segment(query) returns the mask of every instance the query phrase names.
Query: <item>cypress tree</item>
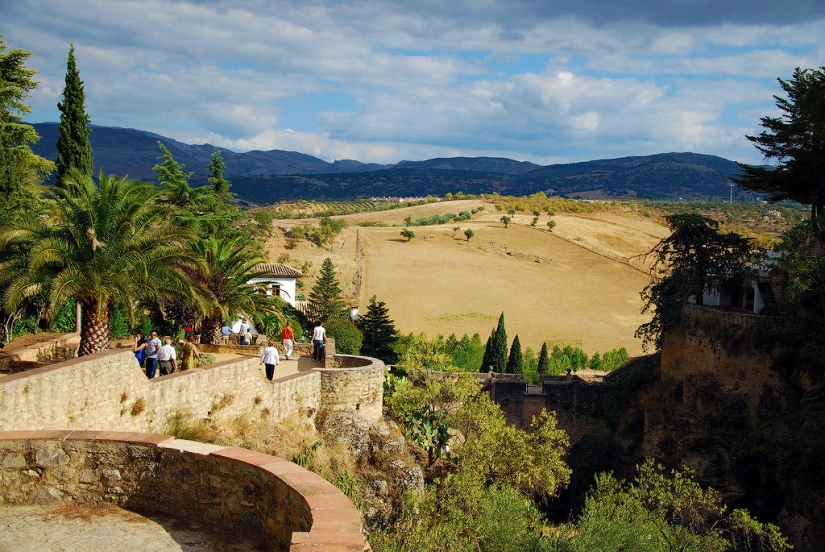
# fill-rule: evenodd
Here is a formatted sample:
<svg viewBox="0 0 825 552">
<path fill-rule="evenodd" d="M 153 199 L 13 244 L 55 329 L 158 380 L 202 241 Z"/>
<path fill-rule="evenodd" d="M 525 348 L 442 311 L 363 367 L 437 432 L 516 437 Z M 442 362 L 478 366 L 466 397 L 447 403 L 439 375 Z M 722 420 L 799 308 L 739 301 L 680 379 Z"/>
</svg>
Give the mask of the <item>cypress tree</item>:
<svg viewBox="0 0 825 552">
<path fill-rule="evenodd" d="M 497 330 L 493 329 L 490 336 L 487 341 L 485 347 L 485 351 L 483 357 L 482 364 L 480 368 L 480 372 L 488 372 L 492 368 L 494 369 L 493 365 L 492 356 L 492 347 L 495 340 L 496 331 Z"/>
<path fill-rule="evenodd" d="M 231 201 L 232 196 L 229 191 L 231 184 L 224 177 L 223 172 L 225 164 L 219 151 L 214 151 L 210 163 L 205 167 L 209 174 L 208 181 L 213 187 L 215 195 L 225 201 Z"/>
<path fill-rule="evenodd" d="M 331 258 L 326 258 L 323 263 L 319 277 L 309 294 L 308 303 L 308 315 L 312 323 L 347 317 L 347 306 L 342 297 L 342 292 Z"/>
<path fill-rule="evenodd" d="M 508 356 L 508 347 L 507 336 L 504 323 L 504 314 L 501 313 L 495 333 L 491 348 L 491 356 L 490 360 L 495 372 L 502 373 L 506 371 Z"/>
<path fill-rule="evenodd" d="M 394 364 L 397 360 L 397 354 L 393 347 L 397 339 L 397 330 L 392 319 L 388 315 L 388 310 L 383 301 L 377 301 L 375 294 L 371 299 L 367 311 L 361 318 L 359 322 L 359 327 L 363 335 L 363 340 L 361 348 L 361 354 L 379 359 L 388 364 Z"/>
<path fill-rule="evenodd" d="M 517 374 L 523 374 L 523 357 L 520 343 L 518 335 L 516 335 L 511 346 L 506 368 L 506 373 Z"/>
<path fill-rule="evenodd" d="M 55 164 L 57 172 L 56 178 L 57 186 L 61 187 L 72 170 L 76 170 L 86 176 L 93 176 L 92 150 L 89 138 L 91 130 L 89 126 L 90 118 L 85 109 L 85 96 L 83 83 L 77 69 L 74 54 L 74 47 L 70 44 L 63 96 L 63 100 L 57 106 L 61 113 L 59 127 L 59 137 L 56 145 L 57 151 L 57 158 Z"/>
<path fill-rule="evenodd" d="M 544 375 L 549 374 L 549 355 L 547 345 L 546 343 L 543 343 L 540 353 L 538 361 L 537 372 L 540 375 Z"/>
</svg>

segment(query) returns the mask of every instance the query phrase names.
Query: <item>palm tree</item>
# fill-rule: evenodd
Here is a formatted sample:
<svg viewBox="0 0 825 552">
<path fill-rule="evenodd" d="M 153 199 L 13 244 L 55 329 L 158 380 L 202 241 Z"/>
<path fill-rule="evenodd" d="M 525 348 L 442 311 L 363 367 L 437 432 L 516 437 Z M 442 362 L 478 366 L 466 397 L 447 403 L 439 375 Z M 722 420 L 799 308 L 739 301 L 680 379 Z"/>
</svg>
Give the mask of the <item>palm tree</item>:
<svg viewBox="0 0 825 552">
<path fill-rule="evenodd" d="M 251 319 L 269 314 L 282 318 L 280 300 L 261 292 L 259 286 L 249 281 L 263 275 L 262 265 L 264 261 L 255 251 L 247 246 L 241 238 L 225 239 L 213 237 L 195 242 L 192 248 L 193 252 L 205 262 L 200 269 L 189 272 L 192 279 L 212 293 L 212 302 L 199 313 L 203 316 L 201 324 L 201 341 L 205 343 L 221 344 L 221 334 L 222 320 L 232 316 L 241 315 Z"/>
<path fill-rule="evenodd" d="M 99 185 L 89 176 L 75 172 L 63 184 L 59 192 L 53 188 L 48 191 L 42 218 L 0 232 L 0 248 L 4 249 L 25 243 L 26 270 L 15 274 L 5 291 L 3 300 L 6 310 L 13 309 L 27 298 L 46 293 L 50 306 L 60 305 L 73 296 L 82 307 L 79 356 L 97 353 L 108 346 L 110 331 L 110 312 L 116 301 L 132 306 L 143 300 L 161 301 L 166 298 L 184 296 L 199 300 L 183 268 L 197 266 L 198 262 L 186 245 L 193 239 L 188 231 L 172 225 L 165 209 L 157 204 L 158 191 L 150 184 L 100 174 Z"/>
</svg>

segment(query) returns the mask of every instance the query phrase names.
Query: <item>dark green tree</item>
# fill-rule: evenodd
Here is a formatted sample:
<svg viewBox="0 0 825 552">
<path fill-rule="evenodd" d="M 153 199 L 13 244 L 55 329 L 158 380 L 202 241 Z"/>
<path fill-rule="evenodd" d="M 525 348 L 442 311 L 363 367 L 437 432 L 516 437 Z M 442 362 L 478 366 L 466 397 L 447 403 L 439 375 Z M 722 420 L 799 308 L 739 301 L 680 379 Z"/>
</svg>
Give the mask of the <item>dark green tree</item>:
<svg viewBox="0 0 825 552">
<path fill-rule="evenodd" d="M 33 78 L 35 71 L 26 68 L 26 61 L 32 53 L 18 49 L 8 50 L 4 41 L 0 35 L 0 198 L 3 204 L 0 208 L 0 225 L 11 221 L 11 215 L 24 214 L 28 209 L 22 211 L 9 203 L 17 192 L 39 182 L 53 170 L 53 164 L 47 160 L 34 154 L 29 146 L 38 141 L 39 137 L 33 127 L 22 122 L 25 115 L 31 113 L 31 108 L 24 102 L 29 94 L 38 84 Z"/>
<path fill-rule="evenodd" d="M 212 185 L 214 194 L 219 198 L 227 202 L 231 201 L 232 195 L 229 191 L 231 185 L 229 181 L 224 178 L 223 172 L 225 168 L 225 164 L 219 151 L 215 151 L 212 155 L 211 161 L 206 167 L 208 174 L 208 182 Z"/>
<path fill-rule="evenodd" d="M 388 316 L 388 309 L 383 301 L 378 301 L 374 294 L 366 312 L 359 320 L 359 328 L 363 335 L 363 340 L 360 354 L 380 359 L 387 364 L 396 364 L 398 356 L 393 346 L 397 340 L 397 330 L 392 319 Z"/>
<path fill-rule="evenodd" d="M 464 230 L 464 234 L 466 238 L 467 241 L 469 241 L 473 236 L 474 238 L 474 234 L 473 230 L 468 228 Z"/>
<path fill-rule="evenodd" d="M 408 241 L 412 241 L 410 240 L 415 237 L 415 235 L 414 231 L 408 228 L 404 228 L 401 232 L 401 236 L 407 238 Z"/>
<path fill-rule="evenodd" d="M 329 321 L 326 325 L 327 335 L 335 341 L 335 348 L 337 353 L 355 355 L 362 354 L 363 333 L 348 319 L 344 318 L 337 318 Z"/>
<path fill-rule="evenodd" d="M 538 360 L 537 373 L 540 375 L 544 375 L 549 374 L 549 357 L 548 348 L 546 342 L 542 344 L 542 346 Z"/>
<path fill-rule="evenodd" d="M 506 369 L 506 373 L 517 374 L 523 374 L 523 355 L 518 335 L 516 335 L 510 348 L 509 356 L 507 362 Z"/>
<path fill-rule="evenodd" d="M 490 336 L 486 342 L 485 349 L 480 370 L 480 372 L 487 372 L 493 368 L 493 364 L 492 355 L 493 344 L 495 340 L 496 331 L 497 330 L 493 329 Z"/>
<path fill-rule="evenodd" d="M 342 291 L 335 272 L 335 268 L 330 258 L 325 258 L 319 276 L 308 297 L 308 316 L 311 322 L 315 323 L 320 321 L 324 322 L 338 318 L 343 318 L 347 316 L 347 305 L 342 296 Z"/>
<path fill-rule="evenodd" d="M 657 350 L 661 347 L 664 332 L 678 325 L 681 319 L 682 307 L 691 297 L 702 306 L 704 293 L 723 290 L 726 286 L 740 285 L 751 277 L 750 264 L 755 259 L 751 241 L 735 233 L 722 234 L 718 229 L 719 223 L 699 214 L 685 213 L 669 215 L 665 218 L 672 231 L 671 235 L 661 240 L 647 255 L 653 257 L 650 282 L 641 293 L 644 304 L 641 313 L 653 313 L 652 321 L 639 326 L 635 335 L 643 339 L 643 347 L 653 344 Z"/>
<path fill-rule="evenodd" d="M 183 171 L 184 165 L 175 161 L 170 151 L 162 142 L 158 141 L 158 145 L 161 151 L 161 162 L 154 166 L 153 170 L 156 174 L 158 183 L 163 191 L 163 201 L 184 210 L 190 211 L 194 208 L 196 192 L 190 186 L 188 181 L 194 173 Z"/>
<path fill-rule="evenodd" d="M 72 171 L 77 170 L 79 174 L 91 177 L 93 172 L 92 150 L 89 138 L 91 131 L 89 127 L 90 118 L 85 109 L 85 95 L 83 83 L 77 69 L 74 54 L 74 47 L 70 44 L 63 96 L 63 100 L 57 106 L 61 113 L 59 127 L 59 137 L 56 145 L 57 155 L 55 164 L 57 172 L 56 177 L 57 186 L 62 187 Z"/>
<path fill-rule="evenodd" d="M 815 69 L 796 69 L 791 80 L 777 79 L 787 97 L 774 96 L 778 109 L 783 113 L 778 117 L 761 117 L 761 124 L 764 129 L 759 135 L 747 137 L 766 158 L 776 160 L 776 168 L 755 167 L 741 164 L 744 176 L 734 179 L 743 189 L 767 193 L 770 201 L 789 199 L 812 206 L 810 218 L 815 237 L 825 246 L 825 225 L 822 219 L 825 206 L 825 107 L 825 65 Z"/>
<path fill-rule="evenodd" d="M 507 368 L 508 354 L 508 349 L 507 336 L 504 321 L 504 314 L 501 313 L 496 329 L 492 333 L 487 343 L 481 371 L 488 371 L 492 365 L 493 372 L 505 373 Z"/>
</svg>

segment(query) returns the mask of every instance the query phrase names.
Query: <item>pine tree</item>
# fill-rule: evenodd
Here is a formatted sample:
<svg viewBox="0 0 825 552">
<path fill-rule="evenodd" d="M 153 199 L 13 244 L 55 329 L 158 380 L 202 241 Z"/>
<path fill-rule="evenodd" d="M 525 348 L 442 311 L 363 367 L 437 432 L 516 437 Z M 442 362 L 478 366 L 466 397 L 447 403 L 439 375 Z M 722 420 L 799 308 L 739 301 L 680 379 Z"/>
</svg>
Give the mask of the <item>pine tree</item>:
<svg viewBox="0 0 825 552">
<path fill-rule="evenodd" d="M 231 184 L 223 177 L 223 171 L 225 164 L 219 151 L 214 151 L 210 163 L 205 167 L 209 174 L 208 181 L 213 187 L 214 194 L 225 201 L 230 201 L 232 196 L 229 191 Z"/>
<path fill-rule="evenodd" d="M 377 301 L 376 296 L 372 296 L 367 311 L 360 319 L 359 327 L 363 335 L 361 350 L 362 355 L 378 358 L 387 364 L 394 364 L 397 360 L 397 352 L 392 348 L 397 339 L 397 330 L 392 319 L 388 315 L 388 310 L 383 301 Z"/>
<path fill-rule="evenodd" d="M 194 174 L 190 172 L 183 172 L 184 165 L 175 161 L 170 151 L 162 142 L 158 141 L 158 145 L 161 151 L 161 157 L 162 161 L 153 167 L 158 183 L 163 191 L 164 202 L 174 205 L 182 209 L 189 210 L 194 206 L 195 190 L 190 187 L 188 180 Z"/>
<path fill-rule="evenodd" d="M 85 95 L 83 83 L 77 69 L 74 54 L 74 47 L 70 44 L 63 96 L 63 100 L 57 106 L 61 113 L 59 127 L 59 137 L 56 145 L 57 157 L 55 164 L 57 172 L 56 179 L 58 187 L 62 187 L 70 172 L 75 169 L 85 176 L 93 176 L 92 150 L 89 138 L 91 130 L 89 126 L 90 118 L 85 109 Z"/>
<path fill-rule="evenodd" d="M 538 361 L 537 372 L 540 375 L 544 375 L 549 374 L 549 356 L 547 344 L 543 342 Z"/>
<path fill-rule="evenodd" d="M 495 372 L 502 373 L 506 371 L 508 356 L 508 344 L 504 321 L 504 314 L 501 313 L 491 346 L 490 362 Z"/>
<path fill-rule="evenodd" d="M 347 316 L 347 306 L 342 297 L 342 291 L 335 273 L 335 269 L 330 258 L 326 258 L 323 263 L 319 277 L 309 294 L 308 303 L 308 316 L 312 322 L 326 321 Z"/>
<path fill-rule="evenodd" d="M 517 374 L 523 374 L 523 357 L 520 343 L 518 335 L 516 335 L 511 346 L 506 368 L 506 373 Z"/>
</svg>

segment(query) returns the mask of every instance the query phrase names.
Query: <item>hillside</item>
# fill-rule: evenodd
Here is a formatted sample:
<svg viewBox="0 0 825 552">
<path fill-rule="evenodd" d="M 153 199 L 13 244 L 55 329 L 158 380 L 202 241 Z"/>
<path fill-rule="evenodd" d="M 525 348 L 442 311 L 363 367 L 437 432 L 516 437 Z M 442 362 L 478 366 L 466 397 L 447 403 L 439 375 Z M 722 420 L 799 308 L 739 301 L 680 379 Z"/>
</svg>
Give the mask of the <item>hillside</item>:
<svg viewBox="0 0 825 552">
<path fill-rule="evenodd" d="M 460 200 L 337 217 L 349 224 L 329 248 L 318 247 L 305 240 L 290 249 L 283 232 L 297 224 L 318 222 L 311 219 L 276 219 L 274 233 L 266 243 L 270 261 L 289 255 L 287 263 L 298 268 L 306 261 L 313 263 L 305 276 L 305 294 L 311 289 L 324 258 L 331 257 L 348 301 L 364 310 L 373 294 L 386 303 L 400 332 L 444 336 L 479 333 L 485 340 L 503 311 L 510 342 L 517 333 L 523 346 L 538 351 L 543 341 L 579 346 L 591 354 L 625 346 L 632 355 L 641 353 L 641 342 L 633 336 L 635 329 L 648 319 L 640 314 L 641 302 L 639 293 L 649 280 L 646 273 L 629 265 L 628 258 L 649 250 L 668 230 L 653 221 L 619 213 L 605 213 L 582 216 L 559 214 L 553 217 L 558 224 L 552 233 L 546 230 L 547 215 L 542 215 L 536 227 L 529 226 L 533 215 L 515 215 L 509 228 L 504 228 L 492 203 L 475 200 Z M 399 235 L 405 217 L 417 218 L 484 207 L 471 221 L 463 222 L 453 237 L 453 224 L 413 227 L 416 237 L 409 242 Z M 476 235 L 468 242 L 462 234 L 469 227 Z M 363 257 L 356 255 L 360 243 Z M 384 226 L 359 226 L 365 223 Z"/>
<path fill-rule="evenodd" d="M 501 158 L 483 157 L 442 158 L 419 161 L 402 161 L 394 165 L 385 165 L 349 160 L 338 160 L 332 163 L 302 153 L 277 150 L 237 153 L 210 145 L 189 145 L 148 132 L 133 129 L 93 126 L 91 136 L 96 172 L 102 169 L 105 173 L 154 180 L 152 167 L 158 163 L 158 141 L 164 142 L 177 161 L 194 174 L 190 183 L 197 187 L 206 183 L 205 169 L 214 151 L 220 151 L 226 165 L 225 175 L 233 184 L 232 190 L 239 199 L 260 204 L 299 199 L 335 200 L 375 197 L 443 195 L 460 191 L 470 194 L 499 192 L 508 195 L 524 195 L 544 191 L 549 194 L 595 198 L 624 197 L 663 199 L 727 198 L 731 192 L 728 179 L 739 172 L 738 164 L 720 157 L 690 153 L 671 153 L 547 166 Z M 56 158 L 57 123 L 41 123 L 33 125 L 42 138 L 33 148 L 36 153 L 50 159 Z M 742 197 L 743 191 L 734 189 L 735 197 Z"/>
</svg>

